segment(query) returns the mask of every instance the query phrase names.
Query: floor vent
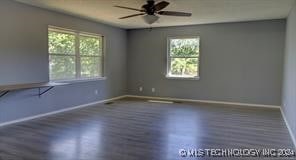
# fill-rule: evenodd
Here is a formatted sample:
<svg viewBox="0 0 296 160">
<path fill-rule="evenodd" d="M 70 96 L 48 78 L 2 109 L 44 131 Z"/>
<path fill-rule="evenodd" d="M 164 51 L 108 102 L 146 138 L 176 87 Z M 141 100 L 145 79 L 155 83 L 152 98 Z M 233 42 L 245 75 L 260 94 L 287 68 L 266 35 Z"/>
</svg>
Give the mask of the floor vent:
<svg viewBox="0 0 296 160">
<path fill-rule="evenodd" d="M 181 101 L 174 101 L 174 103 L 179 103 L 179 104 L 183 102 Z"/>
<path fill-rule="evenodd" d="M 109 102 L 104 103 L 104 104 L 109 105 L 115 103 L 111 101 Z"/>
<path fill-rule="evenodd" d="M 170 104 L 175 103 L 173 101 L 169 101 L 159 100 L 148 100 L 148 102 L 153 103 L 163 103 Z"/>
</svg>

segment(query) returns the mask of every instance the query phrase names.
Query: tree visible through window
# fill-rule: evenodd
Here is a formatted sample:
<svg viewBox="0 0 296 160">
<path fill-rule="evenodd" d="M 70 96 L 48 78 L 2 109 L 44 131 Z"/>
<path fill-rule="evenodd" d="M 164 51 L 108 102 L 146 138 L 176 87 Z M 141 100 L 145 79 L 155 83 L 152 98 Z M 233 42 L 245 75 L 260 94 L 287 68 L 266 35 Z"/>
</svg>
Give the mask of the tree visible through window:
<svg viewBox="0 0 296 160">
<path fill-rule="evenodd" d="M 80 79 L 100 77 L 103 77 L 103 37 L 98 35 L 77 32 L 50 27 L 48 31 L 48 44 L 49 58 L 50 80 L 59 80 Z"/>
<path fill-rule="evenodd" d="M 199 38 L 197 37 L 194 37 L 190 38 L 171 38 L 169 39 L 168 50 L 168 70 L 167 75 L 168 77 L 185 78 L 195 78 L 199 77 Z"/>
</svg>

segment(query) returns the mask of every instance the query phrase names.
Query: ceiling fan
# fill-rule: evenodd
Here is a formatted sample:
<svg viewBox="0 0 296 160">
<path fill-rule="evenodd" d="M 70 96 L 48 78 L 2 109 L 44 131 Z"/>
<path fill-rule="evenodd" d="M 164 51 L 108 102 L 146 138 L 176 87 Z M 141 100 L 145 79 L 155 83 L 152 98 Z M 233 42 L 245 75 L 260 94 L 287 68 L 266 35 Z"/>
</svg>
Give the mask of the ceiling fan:
<svg viewBox="0 0 296 160">
<path fill-rule="evenodd" d="M 163 11 L 161 10 L 165 8 L 171 3 L 164 1 L 162 1 L 156 4 L 154 0 L 147 0 L 147 3 L 142 6 L 141 9 L 132 8 L 123 6 L 119 6 L 117 5 L 113 7 L 121 8 L 141 12 L 141 13 L 121 17 L 118 19 L 124 19 L 143 15 L 143 19 L 144 19 L 146 23 L 151 24 L 157 21 L 160 18 L 156 15 L 174 16 L 190 17 L 193 14 L 184 12 L 168 11 Z"/>
</svg>

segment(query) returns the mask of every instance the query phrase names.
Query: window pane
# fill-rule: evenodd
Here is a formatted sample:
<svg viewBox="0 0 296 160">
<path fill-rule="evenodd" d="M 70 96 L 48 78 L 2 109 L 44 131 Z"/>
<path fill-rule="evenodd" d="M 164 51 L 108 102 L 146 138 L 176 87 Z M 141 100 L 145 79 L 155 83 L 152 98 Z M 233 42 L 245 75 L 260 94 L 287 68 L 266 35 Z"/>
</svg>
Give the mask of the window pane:
<svg viewBox="0 0 296 160">
<path fill-rule="evenodd" d="M 94 77 L 102 77 L 103 69 L 102 61 L 102 57 L 81 57 L 81 77 L 85 78 Z"/>
<path fill-rule="evenodd" d="M 98 37 L 88 36 L 81 35 L 80 38 L 80 54 L 83 55 L 101 55 L 102 52 L 101 51 L 102 49 L 101 38 Z"/>
<path fill-rule="evenodd" d="M 71 79 L 74 79 L 75 77 L 75 56 L 60 56 L 50 55 L 50 79 L 53 80 Z"/>
<path fill-rule="evenodd" d="M 188 39 L 171 39 L 170 42 L 170 55 L 173 56 L 198 56 L 199 52 L 199 39 L 197 38 L 190 38 Z"/>
<path fill-rule="evenodd" d="M 170 76 L 183 77 L 197 77 L 198 75 L 198 58 L 171 58 L 170 71 Z"/>
<path fill-rule="evenodd" d="M 75 36 L 71 34 L 65 33 L 63 33 L 52 31 L 49 30 L 48 37 L 49 49 L 49 53 L 60 54 L 75 54 Z"/>
</svg>

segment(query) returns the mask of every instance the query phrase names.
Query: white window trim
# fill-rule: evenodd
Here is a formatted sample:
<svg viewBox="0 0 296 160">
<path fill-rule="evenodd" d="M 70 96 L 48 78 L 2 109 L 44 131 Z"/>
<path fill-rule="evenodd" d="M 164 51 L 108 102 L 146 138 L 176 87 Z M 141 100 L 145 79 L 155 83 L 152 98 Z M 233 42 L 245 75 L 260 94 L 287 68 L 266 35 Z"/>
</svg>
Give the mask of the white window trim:
<svg viewBox="0 0 296 160">
<path fill-rule="evenodd" d="M 200 40 L 200 36 L 196 36 L 192 35 L 194 36 L 168 36 L 167 39 L 167 57 L 166 64 L 167 62 L 166 69 L 166 73 L 165 77 L 168 79 L 185 80 L 199 80 L 200 78 L 200 50 L 201 52 L 200 48 L 201 44 L 200 46 L 201 41 Z M 191 38 L 198 38 L 199 40 L 199 51 L 198 66 L 197 64 L 198 69 L 198 73 L 197 73 L 198 75 L 194 77 L 190 77 L 189 75 L 189 77 L 181 76 L 180 77 L 178 76 L 170 75 L 170 58 L 171 60 L 170 51 L 170 40 L 173 39 L 189 39 Z M 185 58 L 191 58 L 189 57 L 184 57 Z M 178 58 L 182 58 L 182 57 L 178 57 Z M 194 58 L 196 58 L 195 56 Z"/>
<path fill-rule="evenodd" d="M 75 54 L 71 56 L 75 56 L 76 57 L 75 66 L 77 74 L 74 76 L 77 78 L 61 79 L 51 80 L 49 75 L 49 81 L 52 82 L 57 82 L 74 83 L 87 82 L 92 81 L 105 80 L 107 79 L 106 74 L 106 49 L 106 38 L 104 35 L 93 33 L 75 30 L 49 25 L 48 26 L 48 31 L 51 29 L 54 30 L 56 30 L 56 32 L 74 34 L 75 38 Z M 93 56 L 96 57 L 101 57 L 103 65 L 102 66 L 102 76 L 88 77 L 81 77 L 81 64 L 77 62 L 81 62 L 80 59 L 81 56 L 79 52 L 80 52 L 79 48 L 80 44 L 80 39 L 79 41 L 80 36 L 78 35 L 84 35 L 96 37 L 102 37 L 102 55 L 100 56 Z M 49 60 L 48 62 L 48 72 L 50 75 Z M 53 55 L 55 54 L 53 53 L 49 53 L 48 51 L 48 56 Z M 47 31 L 47 37 L 49 33 L 49 31 L 48 33 Z M 49 46 L 46 47 L 49 48 Z"/>
</svg>

